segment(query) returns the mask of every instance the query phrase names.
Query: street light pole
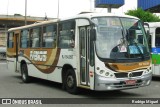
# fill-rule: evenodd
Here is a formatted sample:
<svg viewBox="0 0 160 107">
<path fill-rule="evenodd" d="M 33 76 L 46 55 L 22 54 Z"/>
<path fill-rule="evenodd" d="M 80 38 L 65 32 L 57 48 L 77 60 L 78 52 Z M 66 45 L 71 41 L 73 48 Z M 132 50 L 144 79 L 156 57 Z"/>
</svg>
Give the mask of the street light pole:
<svg viewBox="0 0 160 107">
<path fill-rule="evenodd" d="M 57 3 L 58 7 L 57 17 L 59 20 L 59 0 L 58 1 L 58 5 Z"/>
<path fill-rule="evenodd" d="M 27 0 L 25 0 L 25 25 L 27 25 Z"/>
<path fill-rule="evenodd" d="M 90 11 L 92 11 L 92 0 L 90 0 Z"/>
</svg>

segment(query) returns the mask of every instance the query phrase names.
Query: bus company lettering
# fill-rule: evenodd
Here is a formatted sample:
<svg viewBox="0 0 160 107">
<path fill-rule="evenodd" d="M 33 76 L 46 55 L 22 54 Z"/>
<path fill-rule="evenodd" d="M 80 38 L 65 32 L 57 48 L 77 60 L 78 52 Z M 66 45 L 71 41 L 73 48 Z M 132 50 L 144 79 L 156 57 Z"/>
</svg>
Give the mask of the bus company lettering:
<svg viewBox="0 0 160 107">
<path fill-rule="evenodd" d="M 47 51 L 30 51 L 30 59 L 34 61 L 46 61 L 47 59 Z"/>
<path fill-rule="evenodd" d="M 140 65 L 138 66 L 147 66 L 151 63 L 147 62 L 143 62 L 138 64 Z"/>
</svg>

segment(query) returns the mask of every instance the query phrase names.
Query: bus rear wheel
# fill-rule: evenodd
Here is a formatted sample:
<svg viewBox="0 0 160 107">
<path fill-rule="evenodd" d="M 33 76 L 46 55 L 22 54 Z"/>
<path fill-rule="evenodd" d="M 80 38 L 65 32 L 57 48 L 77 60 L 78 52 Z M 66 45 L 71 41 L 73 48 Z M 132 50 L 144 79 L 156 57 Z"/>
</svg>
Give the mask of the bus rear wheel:
<svg viewBox="0 0 160 107">
<path fill-rule="evenodd" d="M 21 69 L 21 73 L 22 81 L 25 83 L 29 83 L 30 81 L 30 77 L 28 75 L 28 69 L 26 64 L 22 64 Z"/>
<path fill-rule="evenodd" d="M 65 87 L 66 91 L 72 94 L 77 94 L 78 93 L 78 89 L 77 84 L 75 72 L 71 69 L 67 70 L 67 72 L 65 76 L 65 82 L 64 80 L 65 84 Z"/>
</svg>

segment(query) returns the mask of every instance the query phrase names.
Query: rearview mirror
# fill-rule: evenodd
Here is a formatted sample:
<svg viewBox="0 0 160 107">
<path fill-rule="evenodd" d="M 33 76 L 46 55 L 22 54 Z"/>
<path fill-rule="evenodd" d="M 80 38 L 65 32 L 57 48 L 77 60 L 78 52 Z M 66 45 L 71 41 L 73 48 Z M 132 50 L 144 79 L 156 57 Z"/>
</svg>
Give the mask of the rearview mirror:
<svg viewBox="0 0 160 107">
<path fill-rule="evenodd" d="M 147 33 L 147 40 L 151 39 L 150 38 L 150 33 L 148 29 L 146 33 Z"/>
<path fill-rule="evenodd" d="M 91 29 L 90 32 L 90 39 L 91 41 L 95 41 L 96 39 L 96 30 L 95 29 Z"/>
</svg>

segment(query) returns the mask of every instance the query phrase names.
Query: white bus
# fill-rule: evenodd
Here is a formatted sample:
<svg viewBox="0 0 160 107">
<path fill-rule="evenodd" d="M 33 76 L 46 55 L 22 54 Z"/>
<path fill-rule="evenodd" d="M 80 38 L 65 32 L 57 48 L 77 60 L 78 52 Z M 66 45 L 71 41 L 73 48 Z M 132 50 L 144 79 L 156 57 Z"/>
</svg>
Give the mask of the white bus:
<svg viewBox="0 0 160 107">
<path fill-rule="evenodd" d="M 125 15 L 106 14 L 94 13 L 86 13 L 84 14 L 80 14 L 74 17 L 66 19 L 60 19 L 51 21 L 47 21 L 30 25 L 14 28 L 9 29 L 8 33 L 7 48 L 7 59 L 8 69 L 15 72 L 21 73 L 22 79 L 25 82 L 29 82 L 30 77 L 35 77 L 44 79 L 60 83 L 62 83 L 62 86 L 70 93 L 74 93 L 78 92 L 79 87 L 88 89 L 93 90 L 101 91 L 110 90 L 118 90 L 136 88 L 149 85 L 152 77 L 151 66 L 151 60 L 145 30 L 140 20 L 134 17 Z"/>
<path fill-rule="evenodd" d="M 153 76 L 160 76 L 160 22 L 150 22 L 148 23 L 149 25 L 150 39 L 150 50 L 151 48 L 150 52 L 151 50 L 152 62 L 152 66 L 153 70 L 152 68 L 153 74 Z"/>
</svg>

